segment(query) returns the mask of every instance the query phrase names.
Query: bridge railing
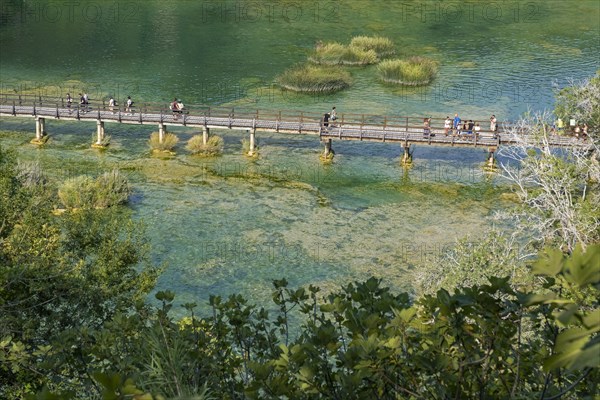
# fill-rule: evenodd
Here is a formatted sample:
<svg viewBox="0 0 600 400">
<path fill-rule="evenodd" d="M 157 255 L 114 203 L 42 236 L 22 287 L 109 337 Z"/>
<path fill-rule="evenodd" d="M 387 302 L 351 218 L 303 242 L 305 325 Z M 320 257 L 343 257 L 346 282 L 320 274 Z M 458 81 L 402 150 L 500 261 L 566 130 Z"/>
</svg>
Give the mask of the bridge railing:
<svg viewBox="0 0 600 400">
<path fill-rule="evenodd" d="M 149 114 L 159 114 L 167 123 L 170 117 L 177 118 L 182 114 L 189 117 L 225 118 L 241 120 L 263 120 L 302 124 L 307 123 L 318 123 L 325 128 L 324 113 L 310 112 L 303 112 L 295 110 L 262 110 L 245 107 L 230 107 L 190 104 L 186 105 L 183 113 L 175 113 L 169 107 L 169 103 L 145 102 L 135 102 L 130 110 L 126 106 L 126 100 L 121 100 L 114 106 L 108 106 L 108 99 L 89 99 L 89 104 L 79 104 L 79 97 L 73 98 L 70 107 L 65 98 L 34 95 L 25 95 L 6 93 L 0 93 L 0 104 L 5 105 L 43 107 L 77 110 L 83 113 L 105 111 L 136 114 Z M 356 130 L 377 129 L 395 131 L 415 132 L 424 131 L 424 117 L 406 116 L 385 116 L 369 114 L 345 113 L 339 113 L 336 120 L 329 120 L 327 124 L 329 129 L 338 128 Z M 444 133 L 445 118 L 431 118 L 429 128 L 434 134 Z M 482 134 L 495 134 L 489 128 L 489 119 L 483 118 L 470 118 L 475 123 L 479 122 Z M 499 121 L 499 132 L 505 131 L 513 127 L 512 123 L 505 121 Z"/>
</svg>

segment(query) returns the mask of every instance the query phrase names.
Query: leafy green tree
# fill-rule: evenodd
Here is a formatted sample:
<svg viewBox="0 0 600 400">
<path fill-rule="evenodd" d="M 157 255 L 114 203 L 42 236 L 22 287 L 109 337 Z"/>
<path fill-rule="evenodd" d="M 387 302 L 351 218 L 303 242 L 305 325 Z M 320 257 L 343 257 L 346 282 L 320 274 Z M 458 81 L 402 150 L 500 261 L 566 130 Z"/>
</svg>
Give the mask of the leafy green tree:
<svg viewBox="0 0 600 400">
<path fill-rule="evenodd" d="M 59 381 L 58 388 L 65 382 L 73 383 L 89 376 L 89 360 L 81 356 L 78 341 L 85 340 L 86 330 L 99 328 L 117 313 L 129 311 L 137 301 L 142 301 L 154 284 L 159 271 L 148 264 L 145 241 L 124 209 L 91 210 L 55 215 L 51 212 L 56 201 L 56 189 L 50 185 L 26 185 L 19 179 L 14 156 L 0 148 L 0 303 L 0 333 L 4 361 L 0 368 L 0 397 L 17 398 L 44 383 Z M 38 362 L 42 359 L 54 359 L 53 363 Z"/>
<path fill-rule="evenodd" d="M 495 230 L 491 230 L 478 237 L 466 237 L 457 241 L 453 247 L 431 259 L 414 273 L 415 289 L 418 294 L 434 294 L 441 288 L 451 291 L 455 288 L 488 284 L 491 277 L 506 276 L 510 278 L 509 282 L 513 289 L 521 291 L 531 289 L 537 285 L 539 280 L 532 273 L 526 262 L 535 253 L 530 246 L 519 243 L 514 236 Z"/>
</svg>

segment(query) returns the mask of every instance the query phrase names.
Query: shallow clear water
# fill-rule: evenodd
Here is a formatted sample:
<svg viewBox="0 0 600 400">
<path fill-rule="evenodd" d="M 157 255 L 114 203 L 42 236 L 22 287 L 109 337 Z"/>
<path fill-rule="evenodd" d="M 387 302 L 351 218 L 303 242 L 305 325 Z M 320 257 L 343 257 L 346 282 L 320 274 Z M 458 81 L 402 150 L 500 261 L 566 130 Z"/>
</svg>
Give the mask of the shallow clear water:
<svg viewBox="0 0 600 400">
<path fill-rule="evenodd" d="M 177 95 L 187 103 L 224 104 L 269 109 L 294 109 L 316 112 L 328 111 L 334 103 L 340 112 L 443 116 L 454 113 L 484 120 L 493 112 L 501 119 L 513 119 L 529 108 L 536 110 L 551 107 L 553 82 L 563 87 L 569 78 L 591 77 L 598 68 L 600 5 L 595 1 L 495 2 L 379 2 L 362 0 L 326 1 L 178 1 L 110 2 L 80 3 L 70 11 L 63 1 L 3 2 L 0 30 L 0 83 L 2 90 L 61 96 L 86 90 L 93 99 L 112 94 L 121 99 L 128 95 L 139 101 L 166 101 Z M 27 144 L 34 131 L 33 121 L 16 121 L 5 117 L 0 121 L 2 146 L 16 147 L 22 159 L 39 160 L 50 173 L 62 177 L 84 173 L 95 174 L 118 165 L 128 173 L 136 191 L 131 203 L 137 218 L 144 221 L 155 261 L 168 265 L 158 287 L 175 289 L 181 302 L 193 300 L 203 304 L 210 293 L 226 295 L 237 291 L 260 303 L 269 300 L 272 280 L 285 277 L 294 285 L 317 283 L 329 290 L 351 280 L 377 275 L 398 289 L 410 289 L 412 271 L 457 238 L 469 234 L 475 238 L 493 223 L 488 218 L 495 209 L 511 206 L 502 200 L 496 181 L 480 173 L 486 154 L 480 150 L 416 147 L 414 167 L 408 173 L 399 167 L 400 146 L 390 144 L 335 142 L 336 158 L 332 165 L 321 165 L 317 158 L 321 148 L 317 138 L 259 133 L 261 156 L 257 161 L 241 156 L 241 132 L 213 131 L 225 138 L 225 156 L 201 160 L 187 155 L 183 145 L 195 132 L 191 129 L 174 129 L 181 140 L 176 158 L 152 159 L 145 144 L 152 128 L 107 124 L 107 133 L 113 136 L 110 149 L 103 153 L 90 149 L 94 125 L 47 121 L 51 142 L 39 150 Z M 304 59 L 317 40 L 349 42 L 353 35 L 386 35 L 396 42 L 400 55 L 427 55 L 440 61 L 440 74 L 431 86 L 417 89 L 397 89 L 378 83 L 374 67 L 352 69 L 354 84 L 348 91 L 326 96 L 298 95 L 280 91 L 273 84 L 276 75 Z"/>
</svg>

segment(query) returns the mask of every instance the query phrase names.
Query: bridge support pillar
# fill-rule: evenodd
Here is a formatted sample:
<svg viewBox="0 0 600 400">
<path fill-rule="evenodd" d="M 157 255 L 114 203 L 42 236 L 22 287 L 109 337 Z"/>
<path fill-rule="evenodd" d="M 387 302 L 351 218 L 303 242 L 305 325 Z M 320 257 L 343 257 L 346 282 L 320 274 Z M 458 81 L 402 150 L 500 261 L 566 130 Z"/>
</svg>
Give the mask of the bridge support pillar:
<svg viewBox="0 0 600 400">
<path fill-rule="evenodd" d="M 320 158 L 325 162 L 330 161 L 333 159 L 335 153 L 332 147 L 332 140 L 333 139 L 329 138 L 323 141 L 324 145 L 324 150 Z"/>
<path fill-rule="evenodd" d="M 408 166 L 412 165 L 413 159 L 413 151 L 411 151 L 409 143 L 402 146 L 404 151 L 401 161 L 402 166 Z"/>
<path fill-rule="evenodd" d="M 104 143 L 105 137 L 105 135 L 104 122 L 100 120 L 97 120 L 97 138 L 96 142 L 92 145 L 92 147 L 97 148 L 104 148 L 108 145 Z"/>
<path fill-rule="evenodd" d="M 159 123 L 158 126 L 159 139 L 159 143 L 164 143 L 165 134 L 166 132 L 166 128 L 164 124 L 163 123 Z"/>
<path fill-rule="evenodd" d="M 31 143 L 36 144 L 42 144 L 46 142 L 47 140 L 47 134 L 45 130 L 45 118 L 37 117 L 35 119 L 36 135 L 35 139 L 32 140 Z"/>
<path fill-rule="evenodd" d="M 209 136 L 209 128 L 207 127 L 203 127 L 202 134 L 203 132 L 203 144 L 206 145 L 207 145 Z"/>
<path fill-rule="evenodd" d="M 252 130 L 249 130 L 250 137 L 249 138 L 249 146 L 248 155 L 250 156 L 254 156 L 255 154 L 255 134 L 256 130 L 254 129 L 250 129 Z"/>
<path fill-rule="evenodd" d="M 488 171 L 492 172 L 497 170 L 496 162 L 495 153 L 497 149 L 496 147 L 489 147 L 488 150 L 488 157 L 486 163 L 484 167 L 485 170 Z"/>
</svg>

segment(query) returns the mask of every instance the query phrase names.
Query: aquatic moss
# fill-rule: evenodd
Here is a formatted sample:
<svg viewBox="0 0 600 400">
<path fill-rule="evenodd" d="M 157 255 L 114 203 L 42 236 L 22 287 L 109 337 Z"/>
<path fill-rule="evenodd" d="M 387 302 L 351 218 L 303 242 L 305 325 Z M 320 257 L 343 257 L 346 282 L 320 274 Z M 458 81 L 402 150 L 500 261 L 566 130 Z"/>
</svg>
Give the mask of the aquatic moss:
<svg viewBox="0 0 600 400">
<path fill-rule="evenodd" d="M 378 63 L 377 53 L 373 50 L 365 50 L 361 48 L 343 45 L 339 43 L 333 42 L 334 43 L 319 44 L 314 51 L 309 57 L 309 61 L 310 61 L 316 64 L 331 65 L 366 65 Z"/>
<path fill-rule="evenodd" d="M 340 67 L 326 66 L 318 66 L 306 64 L 288 69 L 276 79 L 280 86 L 286 89 L 299 92 L 316 93 L 329 93 L 339 91 L 349 87 L 352 81 L 350 73 Z"/>
<path fill-rule="evenodd" d="M 402 60 L 398 59 L 392 60 L 387 60 L 380 63 L 377 68 L 381 79 L 385 82 L 403 85 L 413 86 L 426 85 L 430 83 L 436 75 L 438 70 L 438 64 L 434 60 L 423 57 L 412 57 L 407 60 Z"/>
</svg>

